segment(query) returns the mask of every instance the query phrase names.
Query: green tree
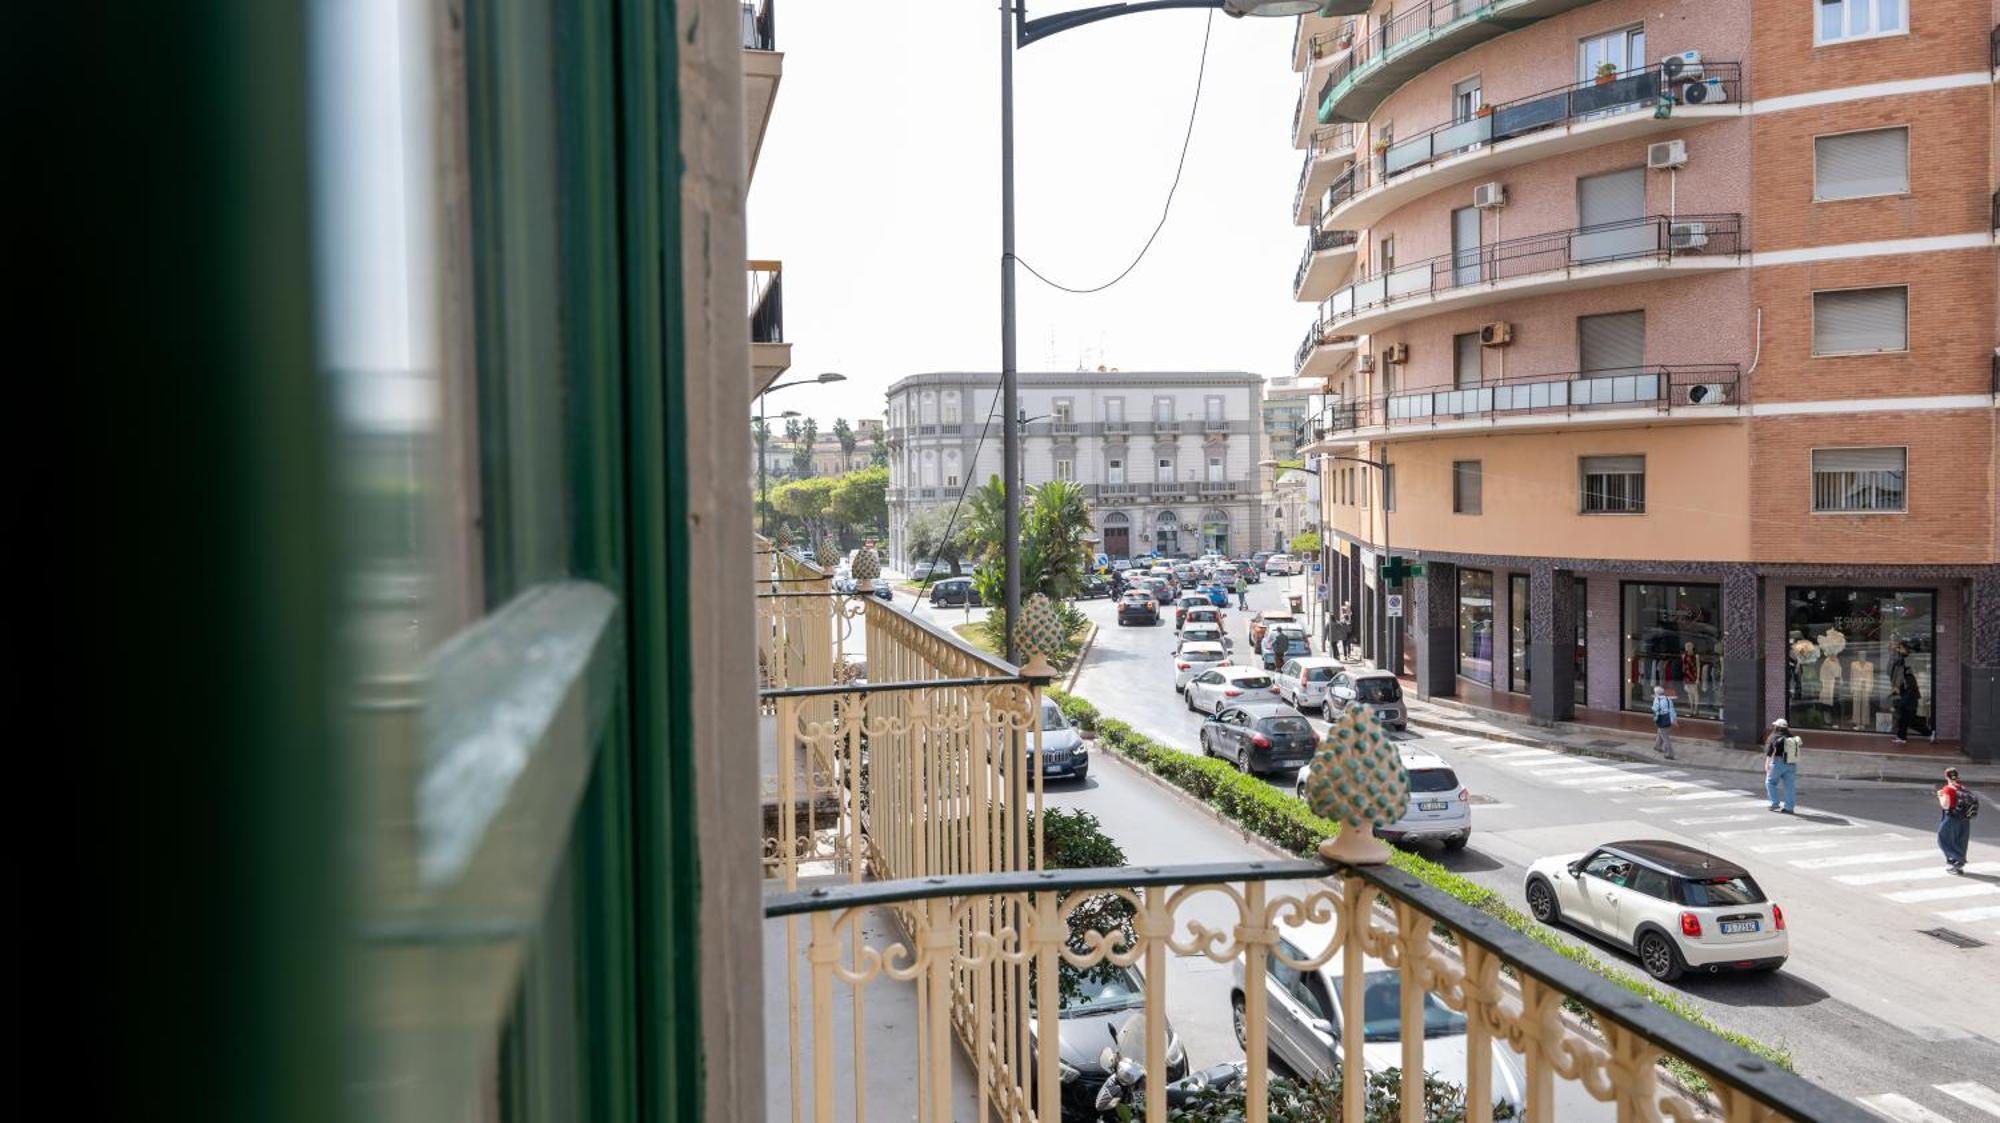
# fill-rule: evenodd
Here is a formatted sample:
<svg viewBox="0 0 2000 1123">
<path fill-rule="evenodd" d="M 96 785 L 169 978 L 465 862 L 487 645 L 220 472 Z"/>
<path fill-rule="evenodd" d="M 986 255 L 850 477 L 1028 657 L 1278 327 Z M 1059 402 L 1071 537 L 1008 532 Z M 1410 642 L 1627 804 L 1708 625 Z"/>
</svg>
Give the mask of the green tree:
<svg viewBox="0 0 2000 1123">
<path fill-rule="evenodd" d="M 1067 603 L 1078 593 L 1091 556 L 1086 538 L 1092 527 L 1092 513 L 1080 484 L 1058 479 L 1028 490 L 1020 522 L 1021 593 L 1024 599 L 1039 591 L 1058 604 L 1066 638 L 1081 630 L 1084 618 Z M 967 504 L 976 510 L 974 538 L 986 549 L 973 577 L 983 602 L 997 607 L 987 617 L 985 630 L 989 643 L 1004 651 L 1007 623 L 1004 611 L 1004 563 L 999 544 L 1004 530 L 988 528 L 987 521 L 1005 510 L 997 476 Z M 1074 661 L 1075 651 L 1067 641 L 1062 651 L 1049 653 L 1050 661 L 1061 670 Z"/>
<path fill-rule="evenodd" d="M 878 441 L 871 446 L 870 461 L 870 467 L 880 467 L 886 469 L 888 465 L 888 448 L 882 443 Z"/>
<path fill-rule="evenodd" d="M 859 439 L 845 418 L 836 418 L 832 431 L 842 451 L 841 467 L 844 472 L 852 469 L 852 458 Z"/>
<path fill-rule="evenodd" d="M 1046 854 L 1043 869 L 1054 870 L 1120 867 L 1128 862 L 1122 849 L 1102 828 L 1096 817 L 1085 811 L 1048 808 L 1042 812 L 1041 831 L 1037 831 L 1031 814 L 1027 835 L 1030 841 L 1027 868 L 1035 867 L 1033 838 L 1039 833 L 1045 838 Z M 1086 897 L 1069 916 L 1070 944 L 1079 954 L 1086 950 L 1083 934 L 1094 931 L 1118 934 L 1113 947 L 1136 945 L 1135 909 L 1129 900 L 1114 894 L 1096 894 Z M 1065 963 L 1060 966 L 1058 981 L 1059 1005 L 1065 1005 L 1077 995 L 1081 981 L 1093 975 L 1110 978 L 1121 970 L 1107 963 L 1080 970 Z"/>
<path fill-rule="evenodd" d="M 834 478 L 830 501 L 832 518 L 857 534 L 864 534 L 869 529 L 885 526 L 888 518 L 886 496 L 888 469 L 884 467 L 857 470 Z"/>
<path fill-rule="evenodd" d="M 951 509 L 947 507 L 932 507 L 912 516 L 904 527 L 904 545 L 911 561 L 934 559 L 949 566 L 952 576 L 959 576 L 961 559 L 966 556 L 971 543 L 963 521 L 963 512 L 956 523 L 951 522 Z"/>
<path fill-rule="evenodd" d="M 792 454 L 794 474 L 801 479 L 813 476 L 813 446 L 817 436 L 817 421 L 807 417 L 800 426 L 798 441 L 793 447 Z"/>
<path fill-rule="evenodd" d="M 1310 560 L 1318 557 L 1322 547 L 1322 539 L 1317 531 L 1309 531 L 1294 536 L 1290 541 L 1288 551 L 1295 556 Z"/>
<path fill-rule="evenodd" d="M 1004 485 L 998 475 L 992 475 L 985 484 L 971 492 L 966 498 L 961 513 L 970 547 L 969 553 L 972 560 L 978 563 L 999 556 L 1005 531 L 1006 498 Z"/>
<path fill-rule="evenodd" d="M 788 482 L 771 490 L 771 501 L 775 510 L 795 521 L 808 542 L 815 542 L 825 527 L 836 481 L 830 478 L 807 478 Z"/>
</svg>

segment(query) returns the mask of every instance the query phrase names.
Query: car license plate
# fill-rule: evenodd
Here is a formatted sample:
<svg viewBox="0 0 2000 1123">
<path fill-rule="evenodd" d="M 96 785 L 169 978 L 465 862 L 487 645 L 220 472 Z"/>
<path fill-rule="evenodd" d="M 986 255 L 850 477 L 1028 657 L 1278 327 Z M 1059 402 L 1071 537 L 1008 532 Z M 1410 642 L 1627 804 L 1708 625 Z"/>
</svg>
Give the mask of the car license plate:
<svg viewBox="0 0 2000 1123">
<path fill-rule="evenodd" d="M 1723 934 L 1733 934 L 1755 932 L 1760 930 L 1760 922 L 1756 920 L 1721 923 L 1720 928 Z"/>
<path fill-rule="evenodd" d="M 1448 801 L 1436 800 L 1430 801 L 1420 801 L 1418 805 L 1419 809 L 1423 811 L 1443 811 L 1448 810 L 1449 805 Z"/>
<path fill-rule="evenodd" d="M 1395 712 L 1391 710 L 1384 710 L 1378 709 L 1376 712 L 1377 719 L 1383 721 L 1392 721 L 1397 720 L 1397 716 Z"/>
</svg>

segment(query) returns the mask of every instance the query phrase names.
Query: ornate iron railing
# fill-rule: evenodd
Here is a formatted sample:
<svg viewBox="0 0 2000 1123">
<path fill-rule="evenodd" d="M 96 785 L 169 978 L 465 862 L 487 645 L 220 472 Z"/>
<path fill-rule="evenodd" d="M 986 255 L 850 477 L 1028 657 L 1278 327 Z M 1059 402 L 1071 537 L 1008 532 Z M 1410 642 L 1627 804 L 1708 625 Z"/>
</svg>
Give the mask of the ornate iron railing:
<svg viewBox="0 0 2000 1123">
<path fill-rule="evenodd" d="M 1651 407 L 1660 410 L 1736 405 L 1747 402 L 1747 388 L 1737 364 L 1642 366 L 1627 369 L 1533 374 L 1482 380 L 1461 386 L 1440 386 L 1406 390 L 1362 400 L 1331 402 L 1301 426 L 1301 438 L 1322 439 L 1358 430 L 1420 426 L 1467 418 L 1570 414 L 1616 408 Z"/>
<path fill-rule="evenodd" d="M 1470 1123 L 1487 1123 L 1501 1104 L 1538 1123 L 1610 1103 L 1618 1120 L 1804 1120 L 1861 1123 L 1869 1114 L 1554 952 L 1509 926 L 1392 867 L 1277 860 L 1234 864 L 949 875 L 766 892 L 765 921 L 787 931 L 790 1064 L 773 1071 L 774 1095 L 790 1094 L 795 1119 L 875 1118 L 1057 1120 L 1068 1110 L 1083 1117 L 1110 1075 L 1091 1059 L 1109 1040 L 1095 1024 L 1079 1065 L 1061 1059 L 1063 987 L 1087 973 L 1139 988 L 1146 1089 L 1158 1091 L 1180 1072 L 1235 1056 L 1188 1056 L 1183 1035 L 1197 1024 L 1238 1027 L 1241 1119 L 1269 1120 L 1274 1013 L 1283 1012 L 1288 1063 L 1340 1074 L 1341 1118 L 1367 1119 L 1369 1043 L 1396 1041 L 1403 1121 L 1424 1120 L 1426 1073 L 1463 1086 Z M 1210 1009 L 1163 1014 L 1201 959 L 1235 971 L 1227 1001 L 1208 983 Z M 1301 984 L 1319 1010 L 1276 995 L 1280 974 Z M 1151 1123 L 1167 1119 L 1165 1095 L 1152 1094 L 1138 1111 Z M 1463 1072 L 1426 1058 L 1453 1055 L 1463 1037 Z"/>
</svg>

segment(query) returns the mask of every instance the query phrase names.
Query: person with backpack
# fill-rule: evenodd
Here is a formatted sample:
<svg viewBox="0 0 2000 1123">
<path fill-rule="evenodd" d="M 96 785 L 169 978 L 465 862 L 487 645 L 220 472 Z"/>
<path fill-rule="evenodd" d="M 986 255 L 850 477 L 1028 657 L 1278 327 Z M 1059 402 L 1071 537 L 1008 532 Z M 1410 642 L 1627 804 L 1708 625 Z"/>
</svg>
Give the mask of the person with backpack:
<svg viewBox="0 0 2000 1123">
<path fill-rule="evenodd" d="M 1656 729 L 1656 749 L 1665 759 L 1672 760 L 1674 756 L 1670 732 L 1677 723 L 1677 714 L 1671 699 L 1662 687 L 1654 686 L 1651 710 Z"/>
<path fill-rule="evenodd" d="M 1802 747 L 1802 739 L 1790 732 L 1788 721 L 1782 717 L 1772 722 L 1771 731 L 1765 745 L 1765 788 L 1770 811 L 1795 814 L 1798 760 Z"/>
<path fill-rule="evenodd" d="M 1946 783 L 1937 793 L 1941 814 L 1937 834 L 1938 842 L 1946 860 L 1947 873 L 1963 875 L 1969 848 L 1971 820 L 1978 814 L 1979 802 L 1976 794 L 1962 784 L 1957 768 L 1947 768 L 1944 772 Z"/>
</svg>

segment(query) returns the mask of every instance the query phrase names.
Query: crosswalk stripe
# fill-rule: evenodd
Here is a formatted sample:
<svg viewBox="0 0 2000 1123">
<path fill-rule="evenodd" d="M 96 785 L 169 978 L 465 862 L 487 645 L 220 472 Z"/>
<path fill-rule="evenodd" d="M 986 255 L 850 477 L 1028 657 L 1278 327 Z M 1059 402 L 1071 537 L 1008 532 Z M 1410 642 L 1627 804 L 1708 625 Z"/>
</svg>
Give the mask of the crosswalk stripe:
<svg viewBox="0 0 2000 1123">
<path fill-rule="evenodd" d="M 1723 823 L 1750 821 L 1757 817 L 1753 815 L 1738 815 L 1730 816 L 1674 819 L 1676 825 L 1687 826 L 1709 825 Z"/>
<path fill-rule="evenodd" d="M 1609 771 L 1617 771 L 1624 774 L 1621 770 L 1609 769 L 1604 765 L 1590 764 L 1579 765 L 1565 762 L 1551 766 L 1533 764 L 1521 766 L 1521 774 L 1534 777 L 1545 777 L 1563 775 L 1578 775 L 1590 773 L 1603 773 Z"/>
<path fill-rule="evenodd" d="M 1891 870 L 1834 876 L 1833 880 L 1841 884 L 1856 885 L 1885 884 L 1900 881 L 1933 880 L 1956 876 L 1941 866 L 1933 865 L 1915 869 Z M 1974 872 L 1985 873 L 2000 869 L 2000 863 L 1984 863 L 1966 868 Z"/>
<path fill-rule="evenodd" d="M 1537 757 L 1556 758 L 1564 755 L 1545 749 L 1522 749 L 1513 751 L 1499 752 L 1491 754 L 1496 761 L 1505 762 Z"/>
<path fill-rule="evenodd" d="M 2000 1117 L 2000 1093 L 1978 1082 L 1967 1081 L 1933 1086 L 1939 1091 L 1994 1116 Z"/>
<path fill-rule="evenodd" d="M 1689 782 L 1676 780 L 1671 778 L 1687 775 L 1685 771 L 1673 770 L 1650 774 L 1634 774 L 1607 770 L 1607 774 L 1593 777 L 1571 778 L 1557 781 L 1561 786 L 1576 787 L 1603 784 L 1625 784 L 1635 787 L 1646 786 L 1667 788 L 1672 791 L 1700 786 Z"/>
<path fill-rule="evenodd" d="M 1791 866 L 1803 869 L 1823 869 L 1920 859 L 1933 856 L 1935 851 L 1930 849 L 1885 851 L 1790 861 Z M 1894 841 L 1909 841 L 1891 836 Z"/>
<path fill-rule="evenodd" d="M 1885 894 L 1886 899 L 1899 903 L 1917 903 L 1935 900 L 1943 900 L 1981 896 L 2000 895 L 2000 884 L 1977 883 Z"/>
<path fill-rule="evenodd" d="M 1672 800 L 1686 802 L 1701 801 L 1717 799 L 1735 799 L 1748 798 L 1744 793 L 1729 791 L 1709 791 L 1691 793 L 1669 797 Z"/>
<path fill-rule="evenodd" d="M 1745 829 L 1719 833 L 1718 837 L 1736 837 L 1748 835 L 1788 835 L 1848 830 L 1864 829 L 1868 824 L 1851 823 L 1829 824 L 1810 823 L 1796 824 L 1788 822 L 1784 825 L 1764 828 Z"/>
<path fill-rule="evenodd" d="M 1953 1123 L 1946 1117 L 1938 1114 L 1903 1096 L 1891 1093 L 1858 1097 L 1856 1102 L 1880 1115 L 1897 1123 Z"/>
<path fill-rule="evenodd" d="M 2000 906 L 1985 906 L 1944 912 L 1937 914 L 1943 919 L 1955 922 L 1972 922 L 2000 918 Z"/>
</svg>

